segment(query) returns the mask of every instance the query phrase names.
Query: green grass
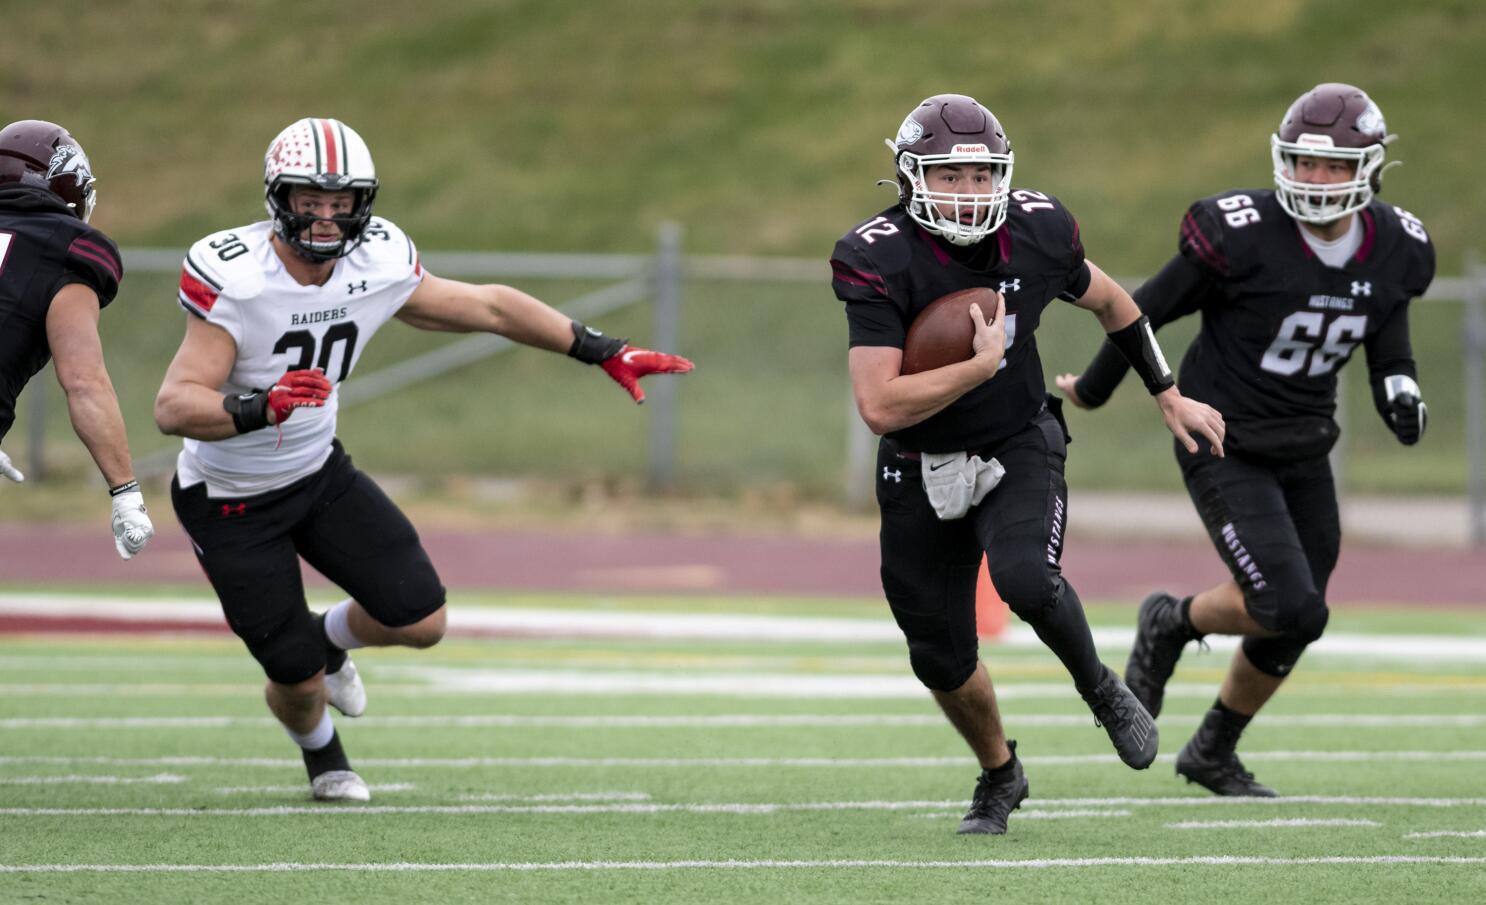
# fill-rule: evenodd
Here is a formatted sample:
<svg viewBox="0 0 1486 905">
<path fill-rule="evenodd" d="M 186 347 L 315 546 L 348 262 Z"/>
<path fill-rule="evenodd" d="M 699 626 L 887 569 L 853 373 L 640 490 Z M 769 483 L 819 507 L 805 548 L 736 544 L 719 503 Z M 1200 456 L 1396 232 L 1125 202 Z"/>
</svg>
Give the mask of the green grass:
<svg viewBox="0 0 1486 905">
<path fill-rule="evenodd" d="M 349 17 L 343 4 L 266 0 L 226 5 L 128 0 L 101 17 L 77 0 L 8 11 L 0 85 L 8 117 L 45 116 L 67 123 L 89 150 L 102 187 L 97 222 L 127 246 L 184 247 L 209 231 L 261 217 L 261 151 L 280 128 L 301 115 L 339 115 L 371 142 L 384 186 L 377 205 L 428 249 L 648 252 L 662 220 L 683 223 L 688 252 L 826 257 L 840 233 L 892 199 L 872 182 L 890 171 L 882 140 L 922 96 L 952 89 L 977 94 L 998 113 L 1016 144 L 1016 182 L 1053 191 L 1079 216 L 1091 257 L 1112 274 L 1149 275 L 1174 251 L 1177 220 L 1189 200 L 1230 187 L 1270 184 L 1267 138 L 1293 96 L 1321 79 L 1353 80 L 1373 92 L 1399 136 L 1386 196 L 1420 214 L 1438 245 L 1441 274 L 1458 274 L 1486 199 L 1486 184 L 1466 178 L 1486 137 L 1471 88 L 1486 81 L 1486 21 L 1467 0 L 1408 5 L 1375 0 L 1264 0 L 1246 5 L 1170 0 L 1108 10 L 1065 0 L 1039 4 L 988 2 L 640 0 L 636 3 L 512 0 L 473 7 L 457 0 L 361 9 Z M 680 350 L 700 362 L 682 386 L 678 464 L 682 491 L 833 497 L 840 493 L 847 410 L 843 321 L 821 272 L 819 286 L 688 285 Z M 646 418 L 595 373 L 554 357 L 524 353 L 477 365 L 345 417 L 346 444 L 367 467 L 421 475 L 518 474 L 633 485 L 644 472 Z M 1414 332 L 1433 424 L 1421 447 L 1400 449 L 1371 412 L 1359 365 L 1349 369 L 1350 490 L 1454 494 L 1465 487 L 1457 305 L 1417 306 Z M 109 357 L 139 454 L 170 446 L 151 429 L 150 403 L 181 333 L 170 277 L 134 274 L 104 320 Z M 1168 443 L 1151 407 L 1127 388 L 1100 417 L 1077 418 L 1071 473 L 1075 487 L 1178 490 Z M 1099 337 L 1088 317 L 1052 315 L 1038 335 L 1050 373 L 1083 366 Z M 48 455 L 61 476 L 92 480 L 89 463 L 54 404 Z M 393 325 L 367 351 L 361 374 L 443 341 Z M 603 326 L 643 341 L 652 334 L 646 310 L 604 317 Z M 531 281 L 531 290 L 559 302 L 591 286 Z M 23 420 L 6 440 L 13 455 L 28 430 Z M 1182 344 L 1176 327 L 1165 342 L 1174 359 Z"/>
<path fill-rule="evenodd" d="M 1310 760 L 1266 756 L 1266 752 L 1480 751 L 1486 738 L 1477 720 L 1485 687 L 1476 664 L 1310 657 L 1245 736 L 1242 748 L 1259 777 L 1290 795 L 1471 799 L 1458 806 L 1286 802 L 1221 805 L 1171 777 L 1169 760 L 1136 774 L 1115 762 L 1056 661 L 1040 648 L 986 646 L 982 653 L 1002 690 L 1003 718 L 1027 763 L 1033 796 L 1002 838 L 962 838 L 952 832 L 975 776 L 962 744 L 924 694 L 852 699 L 626 692 L 604 686 L 606 676 L 793 675 L 797 681 L 909 676 L 900 643 L 607 640 L 451 640 L 430 651 L 366 651 L 356 655 L 373 702 L 366 718 L 337 721 L 349 752 L 374 789 L 375 805 L 393 808 L 506 807 L 501 812 L 355 813 L 356 807 L 314 806 L 314 813 L 230 814 L 231 808 L 310 808 L 293 750 L 262 709 L 257 668 L 233 640 L 8 636 L 0 641 L 0 807 L 64 809 L 59 814 L 6 813 L 0 865 L 371 865 L 349 871 L 5 874 L 0 901 L 344 901 L 889 902 L 985 897 L 1045 902 L 1189 901 L 1221 890 L 1236 901 L 1471 901 L 1486 891 L 1480 864 L 1400 863 L 1217 865 L 1210 864 L 935 868 L 930 863 L 1120 858 L 1483 856 L 1478 838 L 1409 838 L 1407 833 L 1483 828 L 1476 761 Z M 1160 721 L 1168 758 L 1191 731 L 1221 678 L 1225 657 L 1188 652 Z M 401 874 L 373 866 L 755 861 L 839 861 L 908 865 L 493 871 L 456 867 Z M 1391 630 L 1407 618 L 1410 633 L 1451 634 L 1471 624 L 1462 612 L 1339 611 L 1334 630 L 1365 634 Z M 461 690 L 460 678 L 511 671 L 578 673 L 599 680 L 582 694 Z M 545 805 L 606 803 L 576 797 L 608 794 L 608 805 L 778 804 L 769 812 L 540 813 L 534 796 L 568 796 Z M 1377 825 L 1179 829 L 1175 821 L 1368 818 Z M 562 718 L 709 717 L 755 717 L 754 724 L 604 725 Z M 1069 798 L 1153 798 L 1150 804 L 1079 805 L 1115 815 L 1038 820 Z M 647 601 L 531 596 L 511 605 L 648 609 Z M 1336 725 L 1348 714 L 1457 717 L 1397 729 Z M 858 758 L 857 766 L 688 764 L 703 759 Z M 181 779 L 127 784 L 20 784 L 15 779 L 88 775 Z M 210 725 L 99 725 L 97 718 L 221 717 Z M 1090 607 L 1095 627 L 1129 626 L 1131 603 Z M 834 612 L 886 621 L 879 603 L 841 600 Z M 873 801 L 928 804 L 801 811 L 801 803 Z M 950 758 L 943 763 L 889 766 L 869 763 L 880 758 Z M 735 613 L 774 612 L 775 606 L 732 600 Z M 1102 755 L 1088 763 L 1052 763 L 1048 755 Z M 866 716 L 880 718 L 869 726 L 828 720 Z M 491 597 L 467 596 L 456 607 L 488 605 Z M 235 762 L 163 761 L 159 758 L 227 758 Z M 163 816 L 129 811 L 161 808 L 187 811 Z M 114 814 L 68 813 L 85 808 L 124 809 Z M 577 759 L 565 766 L 533 758 Z"/>
</svg>

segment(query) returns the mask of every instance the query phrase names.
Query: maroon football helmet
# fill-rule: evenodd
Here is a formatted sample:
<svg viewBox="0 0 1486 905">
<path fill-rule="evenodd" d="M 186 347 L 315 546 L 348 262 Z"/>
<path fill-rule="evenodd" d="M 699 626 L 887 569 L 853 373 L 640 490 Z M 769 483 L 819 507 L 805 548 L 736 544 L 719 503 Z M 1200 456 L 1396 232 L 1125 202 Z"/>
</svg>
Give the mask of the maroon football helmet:
<svg viewBox="0 0 1486 905">
<path fill-rule="evenodd" d="M 59 197 L 85 223 L 90 217 L 95 203 L 94 178 L 86 155 L 76 140 L 61 126 L 41 120 L 24 120 L 11 123 L 0 130 L 0 184 L 17 183 L 44 189 Z"/>
<path fill-rule="evenodd" d="M 1277 198 L 1284 210 L 1299 221 L 1321 224 L 1332 222 L 1367 206 L 1381 186 L 1386 144 L 1395 137 L 1388 134 L 1383 116 L 1377 105 L 1358 87 L 1341 83 L 1324 83 L 1303 94 L 1290 106 L 1271 142 Z M 1295 161 L 1300 155 L 1345 160 L 1355 165 L 1353 178 L 1345 182 L 1320 185 L 1296 181 Z"/>
<path fill-rule="evenodd" d="M 900 201 L 911 217 L 922 227 L 956 245 L 971 245 L 985 238 L 1005 223 L 1014 157 L 1002 126 L 988 109 L 969 96 L 944 94 L 924 99 L 903 121 L 896 137 L 885 141 L 893 151 Z M 925 174 L 926 167 L 949 164 L 989 165 L 994 173 L 994 189 L 988 194 L 933 193 L 928 190 Z"/>
</svg>

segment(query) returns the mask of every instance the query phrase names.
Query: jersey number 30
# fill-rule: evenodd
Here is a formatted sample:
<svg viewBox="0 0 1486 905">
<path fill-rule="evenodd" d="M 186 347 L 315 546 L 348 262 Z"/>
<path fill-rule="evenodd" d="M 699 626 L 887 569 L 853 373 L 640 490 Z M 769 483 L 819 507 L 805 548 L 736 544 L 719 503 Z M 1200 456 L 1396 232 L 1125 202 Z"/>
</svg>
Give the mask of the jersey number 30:
<svg viewBox="0 0 1486 905">
<path fill-rule="evenodd" d="M 325 333 L 319 345 L 318 360 L 315 354 L 317 342 L 313 334 L 306 330 L 290 331 L 281 336 L 273 348 L 274 355 L 287 353 L 292 349 L 298 349 L 300 353 L 298 361 L 288 370 L 300 370 L 317 367 L 329 377 L 331 356 L 337 343 L 345 343 L 338 376 L 330 378 L 338 383 L 344 381 L 348 376 L 354 356 L 358 334 L 357 325 L 352 321 L 345 321 L 331 326 Z"/>
<path fill-rule="evenodd" d="M 1308 376 L 1320 376 L 1331 372 L 1350 355 L 1353 349 L 1366 335 L 1367 315 L 1347 315 L 1338 317 L 1325 328 L 1325 317 L 1321 312 L 1301 311 L 1290 314 L 1282 323 L 1278 334 L 1262 358 L 1261 365 L 1265 371 L 1286 376 L 1294 375 L 1305 369 Z"/>
</svg>

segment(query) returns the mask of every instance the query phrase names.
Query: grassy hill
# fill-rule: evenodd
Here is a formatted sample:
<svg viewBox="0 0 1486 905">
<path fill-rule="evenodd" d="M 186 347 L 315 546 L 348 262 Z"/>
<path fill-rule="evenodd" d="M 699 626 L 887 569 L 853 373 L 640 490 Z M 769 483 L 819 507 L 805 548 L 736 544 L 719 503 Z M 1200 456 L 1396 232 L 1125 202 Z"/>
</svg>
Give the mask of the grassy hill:
<svg viewBox="0 0 1486 905">
<path fill-rule="evenodd" d="M 409 230 L 424 249 L 646 252 L 661 220 L 684 223 L 687 251 L 823 257 L 843 229 L 890 202 L 888 153 L 881 141 L 922 96 L 952 90 L 976 94 L 1004 121 L 1017 151 L 1016 183 L 1054 192 L 1079 216 L 1091 258 L 1115 274 L 1149 274 L 1174 249 L 1177 218 L 1190 199 L 1235 185 L 1269 185 L 1268 137 L 1293 96 L 1321 80 L 1355 81 L 1371 91 L 1399 136 L 1386 195 L 1422 216 L 1440 249 L 1441 273 L 1456 274 L 1486 196 L 1473 156 L 1486 142 L 1477 86 L 1486 83 L 1486 19 L 1474 4 L 1259 0 L 1246 4 L 1160 0 L 1117 11 L 1081 3 L 711 0 L 425 2 L 367 7 L 317 2 L 123 2 L 102 6 L 69 0 L 10 8 L 0 43 L 0 118 L 45 117 L 66 123 L 85 144 L 101 182 L 97 222 L 124 245 L 182 247 L 209 230 L 261 218 L 261 153 L 278 129 L 302 115 L 340 116 L 369 140 L 384 184 L 377 209 Z M 841 314 L 824 284 L 814 287 L 689 286 L 682 349 L 703 365 L 684 385 L 681 462 L 691 484 L 729 487 L 789 480 L 819 494 L 834 488 L 847 411 Z M 343 432 L 364 465 L 400 470 L 626 473 L 643 461 L 643 421 L 590 372 L 524 352 L 398 395 L 373 414 L 349 413 Z M 1451 491 L 1464 485 L 1459 412 L 1457 313 L 1452 305 L 1422 316 L 1417 331 L 1435 425 L 1427 447 L 1401 459 L 1358 388 L 1354 435 L 1365 452 L 1351 479 L 1357 487 Z M 166 446 L 149 423 L 149 403 L 181 330 L 168 279 L 136 276 L 105 321 L 136 450 Z M 1087 419 L 1072 466 L 1075 480 L 1118 486 L 1176 486 L 1160 428 L 1126 392 L 1124 416 Z M 1039 333 L 1050 370 L 1079 367 L 1099 338 L 1091 319 L 1068 314 Z M 362 364 L 366 369 L 439 342 L 392 326 Z M 648 315 L 638 310 L 604 323 L 643 339 Z M 78 451 L 61 416 L 51 423 L 63 462 Z M 550 286 L 555 301 L 579 288 Z M 1095 455 L 1109 443 L 1129 456 Z"/>
</svg>

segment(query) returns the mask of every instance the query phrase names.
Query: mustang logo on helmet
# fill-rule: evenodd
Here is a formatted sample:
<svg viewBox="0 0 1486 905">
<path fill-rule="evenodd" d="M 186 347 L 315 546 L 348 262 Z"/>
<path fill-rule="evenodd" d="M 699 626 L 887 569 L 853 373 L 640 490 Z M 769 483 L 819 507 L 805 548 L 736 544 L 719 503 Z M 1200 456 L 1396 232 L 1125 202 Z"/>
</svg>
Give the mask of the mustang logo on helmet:
<svg viewBox="0 0 1486 905">
<path fill-rule="evenodd" d="M 46 178 L 50 180 L 63 175 L 71 175 L 81 185 L 93 179 L 89 162 L 84 152 L 77 145 L 61 144 L 56 149 L 49 162 Z"/>
</svg>

